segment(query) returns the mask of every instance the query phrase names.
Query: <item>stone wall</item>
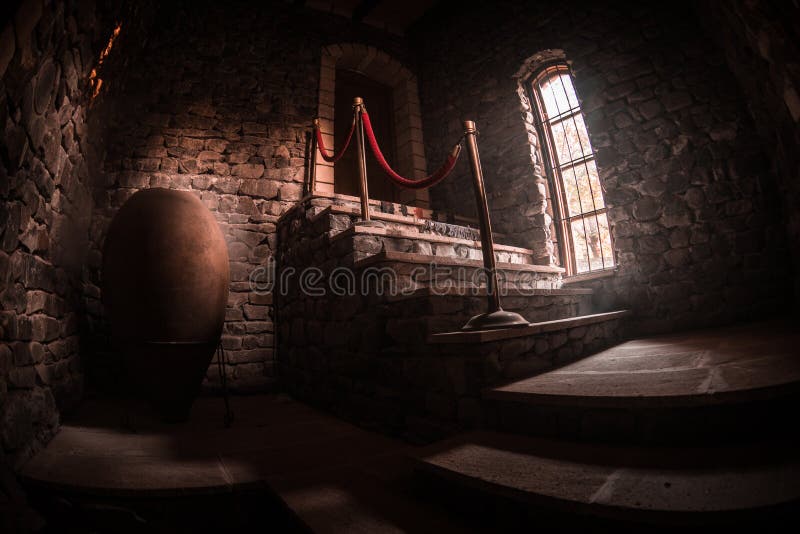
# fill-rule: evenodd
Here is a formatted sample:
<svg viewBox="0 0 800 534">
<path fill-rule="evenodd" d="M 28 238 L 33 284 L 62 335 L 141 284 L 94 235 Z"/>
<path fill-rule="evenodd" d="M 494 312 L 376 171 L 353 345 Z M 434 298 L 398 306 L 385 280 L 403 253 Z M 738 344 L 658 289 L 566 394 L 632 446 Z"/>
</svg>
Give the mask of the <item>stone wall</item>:
<svg viewBox="0 0 800 534">
<path fill-rule="evenodd" d="M 306 134 L 317 112 L 321 55 L 326 44 L 345 42 L 369 44 L 406 63 L 408 54 L 400 37 L 390 37 L 376 29 L 286 3 L 272 3 L 262 9 L 247 2 L 198 2 L 159 6 L 158 18 L 139 39 L 147 41 L 140 56 L 130 59 L 121 91 L 115 95 L 115 112 L 106 138 L 108 154 L 102 179 L 93 184 L 94 207 L 89 256 L 90 291 L 88 308 L 95 333 L 92 368 L 102 371 L 114 357 L 107 344 L 99 288 L 102 245 L 110 220 L 127 198 L 144 187 L 164 187 L 193 191 L 215 215 L 228 242 L 231 265 L 231 285 L 223 341 L 230 359 L 229 384 L 237 391 L 263 390 L 274 384 L 274 314 L 271 298 L 252 294 L 248 280 L 252 270 L 265 264 L 275 251 L 275 223 L 279 215 L 299 200 L 304 193 Z M 213 365 L 208 371 L 208 388 L 214 388 L 219 378 Z M 108 378 L 100 371 L 98 381 L 102 385 Z"/>
<path fill-rule="evenodd" d="M 633 308 L 637 332 L 658 331 L 765 315 L 782 308 L 789 283 L 786 235 L 775 206 L 780 205 L 774 174 L 770 171 L 762 140 L 756 135 L 744 96 L 719 51 L 699 27 L 690 3 L 663 4 L 615 2 L 599 4 L 576 2 L 504 2 L 485 9 L 445 4 L 429 13 L 413 30 L 412 43 L 422 61 L 419 74 L 427 154 L 430 160 L 438 147 L 461 133 L 460 119 L 476 119 L 481 134 L 479 142 L 495 228 L 547 258 L 543 193 L 531 163 L 529 142 L 514 76 L 530 57 L 545 49 L 562 49 L 571 63 L 606 194 L 618 268 L 613 277 L 596 282 L 598 302 L 609 308 Z M 466 210 L 473 204 L 467 167 L 461 162 L 454 178 L 431 190 L 431 202 L 434 209 Z M 470 46 L 464 38 L 471 33 L 490 46 Z"/>
<path fill-rule="evenodd" d="M 79 351 L 79 332 L 83 308 L 83 271 L 86 260 L 92 199 L 89 186 L 91 161 L 98 159 L 88 123 L 88 76 L 113 27 L 115 12 L 91 2 L 71 3 L 28 0 L 21 4 L 0 35 L 0 120 L 4 139 L 0 153 L 0 436 L 9 465 L 16 467 L 40 448 L 56 432 L 61 411 L 70 409 L 83 393 L 84 377 Z"/>
<path fill-rule="evenodd" d="M 787 229 L 794 266 L 795 299 L 800 298 L 800 212 L 797 208 L 800 204 L 800 121 L 800 7 L 790 2 L 744 1 L 739 0 L 732 2 L 702 2 L 699 12 L 707 30 L 723 48 L 727 63 L 748 99 L 748 108 L 754 119 L 755 127 L 764 140 L 771 167 L 778 177 L 780 186 L 784 224 Z"/>
</svg>

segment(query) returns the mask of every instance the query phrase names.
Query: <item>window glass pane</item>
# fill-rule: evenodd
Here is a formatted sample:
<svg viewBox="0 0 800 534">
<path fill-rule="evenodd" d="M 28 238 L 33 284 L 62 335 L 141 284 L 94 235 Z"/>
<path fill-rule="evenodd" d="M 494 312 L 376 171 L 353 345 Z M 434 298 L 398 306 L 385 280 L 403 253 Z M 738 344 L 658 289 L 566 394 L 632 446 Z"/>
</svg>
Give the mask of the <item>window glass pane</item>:
<svg viewBox="0 0 800 534">
<path fill-rule="evenodd" d="M 594 200 L 595 209 L 600 209 L 605 207 L 602 190 L 599 178 L 599 174 L 594 159 L 586 162 L 585 167 L 588 173 L 588 177 L 591 185 L 592 193 Z"/>
<path fill-rule="evenodd" d="M 567 212 L 568 216 L 572 216 L 582 214 L 591 209 L 586 210 L 587 204 L 591 204 L 590 200 L 580 188 L 578 179 L 575 167 L 568 167 L 562 171 L 562 179 L 564 187 L 565 198 L 567 205 Z"/>
<path fill-rule="evenodd" d="M 577 96 L 569 73 L 562 70 L 559 76 L 560 86 L 556 83 L 556 90 L 560 89 L 565 98 L 567 109 L 575 109 L 579 107 Z"/>
<path fill-rule="evenodd" d="M 604 268 L 612 267 L 614 264 L 610 230 L 606 213 L 597 214 L 597 218 L 599 226 L 601 248 L 603 260 Z"/>
<path fill-rule="evenodd" d="M 556 97 L 551 83 L 553 79 L 552 77 L 548 77 L 540 82 L 539 87 L 544 106 L 544 115 L 543 119 L 559 115 L 559 106 L 556 100 Z"/>
<path fill-rule="evenodd" d="M 583 115 L 580 112 L 573 116 L 572 119 L 574 121 L 581 147 L 582 147 L 582 154 L 585 156 L 589 155 L 593 153 Z"/>
<path fill-rule="evenodd" d="M 578 102 L 569 74 L 562 71 L 559 73 L 555 73 L 545 78 L 538 84 L 541 92 L 547 117 L 552 118 L 569 111 L 578 107 Z"/>
<path fill-rule="evenodd" d="M 570 223 L 575 249 L 576 266 L 579 273 L 603 269 L 613 266 L 613 258 L 607 218 L 606 213 L 591 215 L 574 220 Z"/>
<path fill-rule="evenodd" d="M 576 248 L 575 252 L 578 272 L 585 272 L 596 269 L 602 269 L 602 256 L 598 226 L 596 217 L 592 216 L 587 216 L 571 222 L 574 243 Z"/>
<path fill-rule="evenodd" d="M 573 189 L 577 181 L 578 192 L 580 196 L 581 204 L 581 209 L 580 213 L 584 213 L 601 209 L 605 207 L 597 169 L 595 162 L 591 159 L 566 168 L 562 172 L 565 178 L 573 181 Z M 571 212 L 571 214 L 577 214 L 578 212 Z"/>
<path fill-rule="evenodd" d="M 588 135 L 582 116 L 579 112 L 578 114 L 563 120 L 557 122 L 551 125 L 551 128 L 556 155 L 559 165 L 563 165 L 569 162 L 592 154 L 591 146 L 589 142 Z"/>
<path fill-rule="evenodd" d="M 589 251 L 588 251 L 586 235 L 585 236 L 584 229 L 585 219 L 579 218 L 570 223 L 574 249 L 574 254 L 577 272 L 578 273 L 586 272 L 590 270 Z"/>
</svg>

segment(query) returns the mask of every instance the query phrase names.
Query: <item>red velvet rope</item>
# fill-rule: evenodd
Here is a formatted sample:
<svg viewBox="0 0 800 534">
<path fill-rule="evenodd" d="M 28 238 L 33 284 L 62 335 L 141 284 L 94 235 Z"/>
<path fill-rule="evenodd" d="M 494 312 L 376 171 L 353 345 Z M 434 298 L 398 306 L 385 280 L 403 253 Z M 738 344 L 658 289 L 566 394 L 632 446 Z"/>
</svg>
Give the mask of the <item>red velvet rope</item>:
<svg viewBox="0 0 800 534">
<path fill-rule="evenodd" d="M 448 176 L 453 169 L 460 153 L 460 145 L 456 145 L 440 168 L 430 175 L 420 180 L 412 180 L 404 177 L 395 172 L 389 165 L 382 153 L 379 147 L 372 128 L 369 116 L 366 110 L 363 110 L 362 117 L 367 137 L 372 150 L 378 162 L 386 173 L 394 182 L 403 187 L 411 189 L 422 189 L 433 186 Z"/>
<path fill-rule="evenodd" d="M 317 145 L 321 155 L 325 161 L 335 163 L 343 156 L 349 145 L 355 128 L 355 121 L 354 119 L 341 151 L 335 155 L 329 155 L 324 143 L 318 124 L 315 124 L 315 132 L 317 140 Z"/>
</svg>

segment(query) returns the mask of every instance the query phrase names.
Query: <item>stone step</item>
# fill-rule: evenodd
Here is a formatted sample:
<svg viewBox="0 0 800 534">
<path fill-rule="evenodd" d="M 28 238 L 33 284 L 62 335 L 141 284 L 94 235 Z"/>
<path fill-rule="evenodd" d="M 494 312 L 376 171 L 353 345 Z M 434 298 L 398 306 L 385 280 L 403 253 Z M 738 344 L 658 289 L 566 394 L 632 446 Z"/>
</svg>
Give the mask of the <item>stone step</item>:
<svg viewBox="0 0 800 534">
<path fill-rule="evenodd" d="M 462 316 L 456 323 L 442 316 L 425 321 L 414 317 L 396 316 L 394 308 L 388 308 L 387 317 L 377 317 L 386 336 L 382 353 L 395 359 L 406 358 L 416 361 L 424 368 L 429 367 L 430 379 L 421 376 L 420 386 L 445 390 L 452 387 L 454 393 L 467 397 L 484 406 L 488 404 L 482 397 L 484 390 L 507 382 L 553 369 L 620 342 L 620 321 L 629 313 L 625 311 L 612 312 L 530 324 L 526 327 L 479 331 L 460 331 L 465 322 Z M 442 364 L 447 368 L 447 378 L 438 384 Z M 493 412 L 486 411 L 487 423 L 493 420 Z M 454 327 L 450 331 L 446 331 L 447 326 Z"/>
<path fill-rule="evenodd" d="M 670 443 L 723 442 L 798 433 L 792 421 L 800 405 L 800 363 L 796 348 L 800 342 L 800 335 L 789 321 L 771 321 L 767 328 L 743 327 L 698 331 L 692 333 L 629 341 L 557 369 L 487 390 L 483 396 L 491 405 L 493 423 L 498 429 L 533 435 L 608 442 Z"/>
<path fill-rule="evenodd" d="M 435 234 L 452 237 L 478 236 L 479 222 L 475 219 L 418 208 L 395 203 L 388 211 L 382 211 L 386 204 L 378 201 L 370 201 L 370 219 L 382 222 L 384 228 L 392 230 L 409 230 Z M 359 203 L 336 199 L 332 200 L 310 201 L 311 216 L 331 223 L 331 231 L 340 231 L 352 226 L 361 219 L 361 209 Z M 503 234 L 495 232 L 492 235 L 496 238 L 504 238 Z M 445 223 L 448 228 L 436 223 Z"/>
<path fill-rule="evenodd" d="M 393 252 L 412 253 L 439 257 L 467 259 L 482 261 L 482 249 L 480 240 L 451 237 L 405 229 L 395 229 L 375 227 L 352 226 L 339 232 L 329 234 L 331 243 L 346 239 L 353 243 L 354 249 L 365 253 L 363 257 L 376 253 L 383 249 Z M 528 249 L 500 244 L 494 244 L 495 261 L 503 263 L 530 264 L 534 263 L 534 252 Z"/>
<path fill-rule="evenodd" d="M 742 446 L 648 448 L 577 443 L 488 432 L 473 432 L 434 444 L 416 454 L 422 474 L 429 479 L 442 482 L 441 494 L 450 494 L 446 487 L 474 496 L 484 509 L 493 510 L 499 501 L 531 512 L 531 518 L 538 517 L 540 512 L 557 511 L 573 522 L 576 517 L 586 517 L 589 521 L 617 521 L 642 527 L 649 525 L 698 526 L 733 522 L 763 526 L 762 520 L 774 521 L 777 513 L 797 523 L 797 505 L 800 500 L 800 459 L 797 441 L 756 443 Z"/>
<path fill-rule="evenodd" d="M 372 268 L 377 272 L 385 273 L 394 284 L 404 292 L 410 292 L 423 287 L 432 287 L 436 289 L 446 289 L 450 287 L 475 285 L 479 287 L 486 283 L 482 260 L 477 260 L 395 251 L 382 249 L 378 251 L 361 252 L 366 256 L 355 260 L 354 267 L 361 270 Z M 524 290 L 561 289 L 563 269 L 556 267 L 518 263 L 497 262 L 496 266 L 500 285 L 509 288 Z M 383 286 L 382 291 L 386 294 L 391 288 Z"/>
<path fill-rule="evenodd" d="M 426 286 L 405 294 L 389 295 L 387 301 L 392 310 L 391 316 L 406 319 L 416 319 L 426 324 L 427 330 L 440 332 L 458 330 L 472 317 L 487 310 L 486 287 L 464 286 L 453 286 L 439 290 Z M 521 314 L 526 319 L 531 322 L 542 322 L 568 318 L 591 313 L 592 301 L 592 289 L 557 289 L 523 290 L 506 286 L 500 288 L 501 302 L 503 309 Z"/>
</svg>

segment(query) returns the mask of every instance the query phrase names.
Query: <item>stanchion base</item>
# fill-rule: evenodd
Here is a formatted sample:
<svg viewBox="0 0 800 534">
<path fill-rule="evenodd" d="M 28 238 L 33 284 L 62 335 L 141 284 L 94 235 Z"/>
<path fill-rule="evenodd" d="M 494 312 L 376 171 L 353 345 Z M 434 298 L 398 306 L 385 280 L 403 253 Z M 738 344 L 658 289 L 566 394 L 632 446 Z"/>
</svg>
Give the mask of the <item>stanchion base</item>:
<svg viewBox="0 0 800 534">
<path fill-rule="evenodd" d="M 462 329 L 462 331 L 487 330 L 505 328 L 512 328 L 528 326 L 530 323 L 518 313 L 506 311 L 501 309 L 494 312 L 481 314 L 471 318 Z"/>
<path fill-rule="evenodd" d="M 368 227 L 377 227 L 384 228 L 386 224 L 381 221 L 374 220 L 360 220 L 353 223 L 353 226 Z"/>
</svg>

